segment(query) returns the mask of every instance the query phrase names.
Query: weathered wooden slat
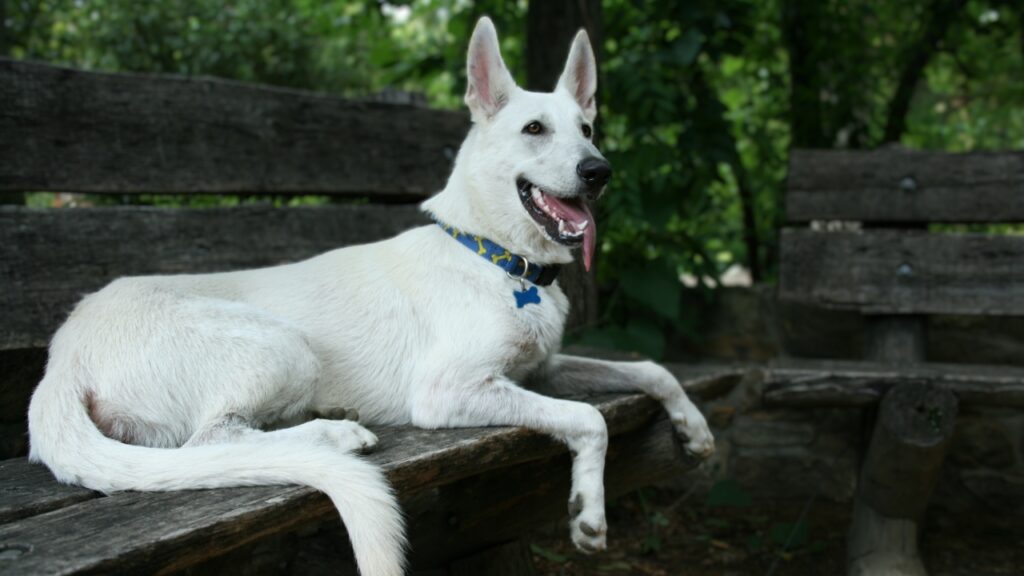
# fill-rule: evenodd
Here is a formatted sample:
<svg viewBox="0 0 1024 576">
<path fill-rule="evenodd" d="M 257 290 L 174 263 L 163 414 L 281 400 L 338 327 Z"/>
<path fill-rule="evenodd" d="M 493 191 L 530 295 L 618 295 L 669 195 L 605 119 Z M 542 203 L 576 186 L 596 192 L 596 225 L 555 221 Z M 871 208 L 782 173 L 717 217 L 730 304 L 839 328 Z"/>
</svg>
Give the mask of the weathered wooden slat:
<svg viewBox="0 0 1024 576">
<path fill-rule="evenodd" d="M 65 506 L 70 503 L 95 497 L 100 494 L 80 488 L 56 483 L 44 467 L 30 464 L 23 458 L 0 461 L 0 522 L 39 514 Z M 469 444 L 487 440 L 478 446 L 481 452 L 468 456 L 486 461 L 493 457 L 490 453 L 497 445 L 487 443 L 491 433 L 497 433 L 518 443 L 517 436 L 507 437 L 505 429 L 496 428 L 465 430 L 445 430 L 429 431 L 413 429 L 384 428 L 374 430 L 382 440 L 382 447 L 391 446 L 371 456 L 385 462 L 391 459 L 403 459 L 406 448 L 410 457 L 430 441 Z M 747 372 L 746 368 L 738 366 L 695 364 L 666 364 L 668 368 L 691 394 L 701 398 L 715 398 L 727 393 Z M 647 409 L 642 403 L 634 399 L 627 402 L 606 401 L 601 407 L 609 421 L 609 428 L 613 433 L 629 427 L 639 413 L 641 418 Z M 441 474 L 436 470 L 421 470 L 406 466 L 402 471 L 393 473 L 402 477 L 409 476 L 410 483 Z M 523 452 L 524 446 L 516 444 L 511 453 Z M 601 401 L 593 398 L 588 401 Z"/>
<path fill-rule="evenodd" d="M 207 209 L 170 209 L 147 207 L 125 207 L 42 210 L 0 206 L 0 350 L 44 346 L 74 304 L 84 295 L 123 275 L 195 273 L 251 268 L 299 260 L 342 246 L 384 239 L 413 226 L 430 222 L 413 206 L 333 205 L 314 207 L 276 208 L 265 206 Z"/>
<path fill-rule="evenodd" d="M 794 223 L 815 220 L 840 220 L 874 222 L 999 222 L 1024 221 L 1024 152 L 975 153 L 961 154 L 915 151 L 898 148 L 871 151 L 813 150 L 795 150 L 791 156 L 786 201 L 787 218 Z"/>
<path fill-rule="evenodd" d="M 774 406 L 804 407 L 843 406 L 865 406 L 877 403 L 891 387 L 904 383 L 932 383 L 949 388 L 963 404 L 1015 407 L 1024 407 L 1024 369 L 1004 366 L 924 363 L 904 366 L 898 366 L 867 362 L 804 361 L 787 363 L 767 368 L 763 396 L 765 403 Z"/>
<path fill-rule="evenodd" d="M 870 230 L 848 232 L 818 232 L 807 229 L 784 229 L 782 235 L 782 254 L 779 293 L 781 299 L 819 305 L 827 308 L 855 310 L 873 314 L 913 314 L 1024 315 L 1024 236 L 971 234 L 943 234 L 918 231 Z"/>
<path fill-rule="evenodd" d="M 398 197 L 423 197 L 443 187 L 456 152 L 469 127 L 468 114 L 377 102 L 351 101 L 322 94 L 214 79 L 155 75 L 96 73 L 0 58 L 0 191 L 69 191 L 103 193 L 238 193 L 386 195 Z"/>
<path fill-rule="evenodd" d="M 261 538 L 288 531 L 300 525 L 330 517 L 334 510 L 325 496 L 305 487 L 259 487 L 167 493 L 122 493 L 81 502 L 0 526 L 0 548 L 5 549 L 5 558 L 0 564 L 0 574 L 65 574 L 102 571 L 122 573 L 167 572 L 188 567 Z M 516 428 L 493 428 L 428 431 L 405 428 L 379 429 L 379 450 L 368 458 L 382 466 L 402 498 L 493 470 L 547 458 L 566 452 L 564 447 L 544 435 Z M 649 435 L 671 433 L 664 421 L 638 435 L 662 411 L 655 401 L 642 395 L 617 395 L 591 399 L 605 416 L 612 437 L 609 455 L 635 455 L 644 442 L 658 442 Z M 610 485 L 617 486 L 616 475 L 633 478 L 633 468 L 611 461 L 607 471 Z M 697 387 L 687 387 L 693 395 L 719 387 L 701 371 Z M 617 439 L 626 437 L 631 444 L 623 451 Z M 666 470 L 676 465 L 664 464 Z"/>
<path fill-rule="evenodd" d="M 56 483 L 46 467 L 30 464 L 24 457 L 15 459 L 0 460 L 0 525 L 22 518 L 33 516 L 70 505 L 74 503 L 95 498 L 98 494 L 85 488 Z"/>
</svg>

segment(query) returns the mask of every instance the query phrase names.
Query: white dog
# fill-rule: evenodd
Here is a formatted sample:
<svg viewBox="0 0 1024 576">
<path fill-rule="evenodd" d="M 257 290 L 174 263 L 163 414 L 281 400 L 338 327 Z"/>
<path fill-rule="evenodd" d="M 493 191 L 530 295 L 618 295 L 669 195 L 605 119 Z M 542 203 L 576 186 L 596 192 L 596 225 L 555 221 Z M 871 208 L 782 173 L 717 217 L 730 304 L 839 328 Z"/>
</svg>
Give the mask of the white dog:
<svg viewBox="0 0 1024 576">
<path fill-rule="evenodd" d="M 597 197 L 610 177 L 611 169 L 591 141 L 596 85 L 595 59 L 585 31 L 576 36 L 564 71 L 553 94 L 518 89 L 502 61 L 493 24 L 484 17 L 475 28 L 469 48 L 467 104 L 474 120 L 445 189 L 422 205 L 441 225 L 419 227 L 384 242 L 336 250 L 295 264 L 232 273 L 122 278 L 82 300 L 53 339 L 46 374 L 32 398 L 29 414 L 32 459 L 47 464 L 58 479 L 98 490 L 167 490 L 295 483 L 312 486 L 327 494 L 342 514 L 363 576 L 397 576 L 403 573 L 405 540 L 401 513 L 382 473 L 352 453 L 373 447 L 376 437 L 354 421 L 307 418 L 341 406 L 355 408 L 366 424 L 426 427 L 521 426 L 545 432 L 567 444 L 573 455 L 570 522 L 571 538 L 582 551 L 605 548 L 603 471 L 608 432 L 600 413 L 589 404 L 543 396 L 537 390 L 560 392 L 641 390 L 662 402 L 690 452 L 706 457 L 715 448 L 704 419 L 669 372 L 653 363 L 614 363 L 558 355 L 569 302 L 553 279 L 559 265 L 571 261 L 571 248 L 581 246 L 588 268 L 595 248 L 595 224 L 584 200 Z"/>
</svg>

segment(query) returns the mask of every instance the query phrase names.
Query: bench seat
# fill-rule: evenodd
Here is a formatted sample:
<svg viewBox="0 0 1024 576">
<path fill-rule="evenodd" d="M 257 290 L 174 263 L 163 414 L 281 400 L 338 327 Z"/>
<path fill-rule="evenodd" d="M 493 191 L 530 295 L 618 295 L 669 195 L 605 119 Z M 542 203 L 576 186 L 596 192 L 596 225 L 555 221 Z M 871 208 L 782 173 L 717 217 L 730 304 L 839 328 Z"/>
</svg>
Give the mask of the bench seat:
<svg viewBox="0 0 1024 576">
<path fill-rule="evenodd" d="M 78 487 L 57 484 L 43 466 L 15 459 L 0 462 L 0 574 L 47 574 L 173 572 L 202 564 L 257 541 L 319 524 L 340 524 L 328 499 L 313 489 L 293 485 L 161 493 L 122 492 L 107 496 Z M 554 520 L 565 514 L 570 474 L 565 447 L 542 434 L 518 428 L 473 428 L 429 431 L 408 427 L 374 428 L 380 439 L 378 449 L 366 458 L 382 466 L 403 503 L 410 525 L 414 567 L 443 568 L 448 561 L 520 536 L 539 521 Z M 641 394 L 587 397 L 605 416 L 611 437 L 606 481 L 609 498 L 692 468 L 696 463 L 686 458 L 659 404 Z M 744 371 L 735 367 L 670 367 L 691 394 L 699 398 L 730 387 L 741 378 Z M 343 557 L 351 553 L 342 533 L 335 528 L 333 536 Z"/>
<path fill-rule="evenodd" d="M 956 395 L 961 403 L 968 404 L 1024 408 L 1024 368 L 1005 366 L 929 363 L 897 365 L 866 361 L 835 361 L 785 360 L 766 367 L 763 399 L 767 405 L 791 407 L 843 406 L 854 407 L 877 404 L 889 389 L 902 383 L 927 382 L 947 387 Z"/>
</svg>

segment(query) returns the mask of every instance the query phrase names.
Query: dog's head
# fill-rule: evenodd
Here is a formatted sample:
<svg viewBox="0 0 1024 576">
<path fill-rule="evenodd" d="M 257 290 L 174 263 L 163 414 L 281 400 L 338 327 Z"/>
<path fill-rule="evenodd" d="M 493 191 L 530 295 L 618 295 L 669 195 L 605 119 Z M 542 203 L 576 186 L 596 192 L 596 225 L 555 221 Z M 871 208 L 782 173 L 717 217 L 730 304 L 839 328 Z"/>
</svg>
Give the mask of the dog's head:
<svg viewBox="0 0 1024 576">
<path fill-rule="evenodd" d="M 597 113 L 595 98 L 597 75 L 595 58 L 586 32 L 581 30 L 573 40 L 564 70 L 552 93 L 529 92 L 517 87 L 501 56 L 493 23 L 486 16 L 478 22 L 471 39 L 468 54 L 466 103 L 472 114 L 474 128 L 460 152 L 457 165 L 469 189 L 474 215 L 494 234 L 545 261 L 568 259 L 568 248 L 583 247 L 585 265 L 589 269 L 596 243 L 596 224 L 587 203 L 598 197 L 611 177 L 611 167 L 592 142 L 593 123 Z"/>
</svg>

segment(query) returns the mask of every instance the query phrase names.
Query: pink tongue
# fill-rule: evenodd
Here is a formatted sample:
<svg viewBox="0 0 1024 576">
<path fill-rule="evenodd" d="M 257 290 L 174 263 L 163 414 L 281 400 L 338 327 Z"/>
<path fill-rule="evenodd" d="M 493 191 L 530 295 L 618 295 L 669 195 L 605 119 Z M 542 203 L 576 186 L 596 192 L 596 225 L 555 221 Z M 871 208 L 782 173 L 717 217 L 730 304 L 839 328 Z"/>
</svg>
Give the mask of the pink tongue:
<svg viewBox="0 0 1024 576">
<path fill-rule="evenodd" d="M 551 195 L 545 195 L 546 203 L 558 217 L 566 221 L 567 226 L 571 227 L 573 231 L 577 231 L 582 227 L 584 222 L 589 222 L 584 230 L 583 251 L 585 268 L 589 271 L 596 245 L 596 223 L 590 210 L 586 203 L 580 202 L 578 206 L 564 202 Z"/>
</svg>

